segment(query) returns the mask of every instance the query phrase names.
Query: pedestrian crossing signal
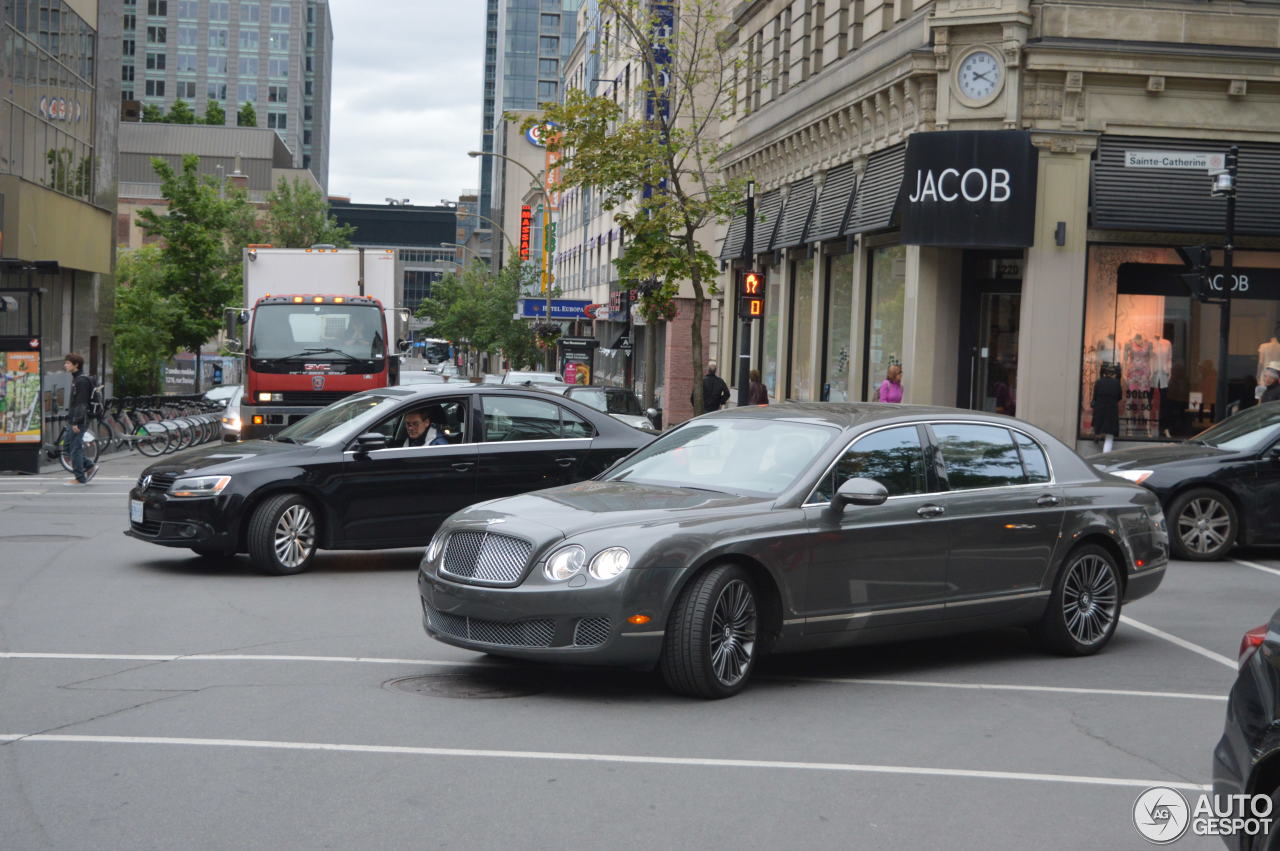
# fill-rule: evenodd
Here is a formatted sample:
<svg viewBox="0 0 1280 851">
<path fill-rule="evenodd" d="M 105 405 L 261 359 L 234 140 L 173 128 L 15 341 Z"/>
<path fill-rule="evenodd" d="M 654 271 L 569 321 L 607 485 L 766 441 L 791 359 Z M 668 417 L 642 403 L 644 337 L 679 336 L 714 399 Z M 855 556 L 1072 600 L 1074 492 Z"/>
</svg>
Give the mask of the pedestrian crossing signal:
<svg viewBox="0 0 1280 851">
<path fill-rule="evenodd" d="M 739 275 L 738 298 L 738 311 L 740 319 L 749 320 L 764 316 L 764 303 L 765 291 L 763 274 L 755 271 L 740 271 Z"/>
</svg>

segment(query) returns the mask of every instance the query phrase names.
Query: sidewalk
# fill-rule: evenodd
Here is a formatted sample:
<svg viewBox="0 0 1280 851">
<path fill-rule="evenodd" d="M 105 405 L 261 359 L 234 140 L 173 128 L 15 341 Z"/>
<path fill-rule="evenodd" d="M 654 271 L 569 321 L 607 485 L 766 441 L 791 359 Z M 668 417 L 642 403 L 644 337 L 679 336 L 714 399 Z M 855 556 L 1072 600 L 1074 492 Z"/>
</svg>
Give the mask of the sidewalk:
<svg viewBox="0 0 1280 851">
<path fill-rule="evenodd" d="M 145 468 L 158 461 L 172 458 L 173 456 L 161 456 L 154 458 L 147 457 L 136 451 L 118 450 L 103 454 L 99 459 L 99 476 L 117 479 L 128 477 L 136 480 Z M 73 478 L 56 459 L 50 460 L 42 453 L 40 457 L 39 477 L 64 476 L 68 479 Z M 0 479 L 19 479 L 29 477 L 30 474 L 0 470 Z"/>
</svg>

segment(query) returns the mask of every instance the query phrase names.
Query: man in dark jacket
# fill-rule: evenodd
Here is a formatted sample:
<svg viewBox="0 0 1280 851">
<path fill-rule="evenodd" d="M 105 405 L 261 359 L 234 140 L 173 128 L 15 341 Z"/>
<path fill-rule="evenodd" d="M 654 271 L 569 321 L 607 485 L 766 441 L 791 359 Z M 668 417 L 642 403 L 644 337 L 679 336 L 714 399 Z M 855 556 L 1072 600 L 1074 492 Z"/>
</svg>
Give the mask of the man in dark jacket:
<svg viewBox="0 0 1280 851">
<path fill-rule="evenodd" d="M 708 365 L 706 374 L 703 379 L 703 400 L 704 410 L 700 413 L 712 412 L 720 409 L 724 403 L 728 401 L 730 397 L 729 389 L 723 380 L 716 375 L 717 365 L 713 360 Z M 691 404 L 695 404 L 695 394 L 691 393 Z"/>
<path fill-rule="evenodd" d="M 66 485 L 83 485 L 88 483 L 98 469 L 92 464 L 86 465 L 83 449 L 83 440 L 85 431 L 88 427 L 89 407 L 94 389 L 92 380 L 83 373 L 84 358 L 77 353 L 71 352 L 64 357 L 64 368 L 72 377 L 72 386 L 67 423 L 66 444 L 67 450 L 71 457 L 74 478 L 67 481 Z"/>
<path fill-rule="evenodd" d="M 1260 397 L 1260 403 L 1280 401 L 1280 362 L 1268 362 L 1263 372 L 1263 392 Z"/>
</svg>

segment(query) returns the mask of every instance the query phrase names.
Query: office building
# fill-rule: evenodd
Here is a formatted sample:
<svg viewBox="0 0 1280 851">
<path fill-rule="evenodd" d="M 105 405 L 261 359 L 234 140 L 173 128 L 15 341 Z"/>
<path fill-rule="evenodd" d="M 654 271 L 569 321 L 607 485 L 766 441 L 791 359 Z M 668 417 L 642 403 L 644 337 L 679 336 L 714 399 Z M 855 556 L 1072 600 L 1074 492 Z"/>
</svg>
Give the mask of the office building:
<svg viewBox="0 0 1280 851">
<path fill-rule="evenodd" d="M 236 127 L 238 112 L 247 102 L 254 106 L 258 126 L 276 131 L 294 156 L 294 167 L 311 169 L 320 185 L 327 188 L 333 43 L 333 31 L 327 0 L 124 0 L 122 56 L 120 73 L 126 110 L 154 107 L 166 113 L 178 99 L 187 103 L 200 121 L 210 100 L 218 103 L 225 111 L 225 124 Z"/>
<path fill-rule="evenodd" d="M 87 371 L 110 381 L 110 331 L 114 313 L 113 246 L 119 101 L 120 27 L 119 3 L 88 0 L 44 0 L 0 4 L 0 259 L 0 338 L 6 350 L 0 357 L 9 403 L 20 397 L 25 406 L 23 422 L 40 423 L 40 415 L 65 410 L 70 386 L 61 358 L 73 349 L 85 355 Z M 14 416 L 0 417 L 0 468 L 9 469 L 13 448 L 38 446 L 40 434 L 14 435 Z M 18 370 L 27 374 L 39 373 L 38 390 L 26 383 L 19 394 L 12 380 Z"/>
</svg>

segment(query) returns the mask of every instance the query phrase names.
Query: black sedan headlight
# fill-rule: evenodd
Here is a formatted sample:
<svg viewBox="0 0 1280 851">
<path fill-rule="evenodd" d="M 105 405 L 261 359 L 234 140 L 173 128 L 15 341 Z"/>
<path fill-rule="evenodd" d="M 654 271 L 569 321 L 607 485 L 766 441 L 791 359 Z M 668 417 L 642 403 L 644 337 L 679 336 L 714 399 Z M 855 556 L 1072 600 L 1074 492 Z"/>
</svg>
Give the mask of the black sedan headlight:
<svg viewBox="0 0 1280 851">
<path fill-rule="evenodd" d="M 176 498 L 190 498 L 211 497 L 220 494 L 232 480 L 230 476 L 222 476 L 201 476 L 181 478 L 175 481 L 168 490 L 168 496 Z"/>
</svg>

